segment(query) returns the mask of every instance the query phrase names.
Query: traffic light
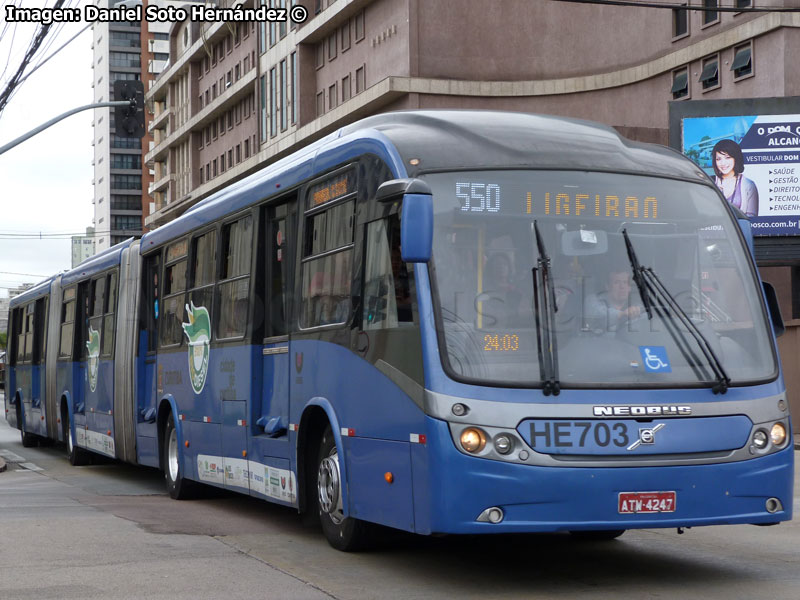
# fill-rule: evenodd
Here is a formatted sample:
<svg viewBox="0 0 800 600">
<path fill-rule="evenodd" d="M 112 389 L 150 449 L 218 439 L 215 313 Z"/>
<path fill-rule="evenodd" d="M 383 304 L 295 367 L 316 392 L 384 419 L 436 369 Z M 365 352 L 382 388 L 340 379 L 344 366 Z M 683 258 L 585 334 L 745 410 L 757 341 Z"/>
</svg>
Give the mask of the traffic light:
<svg viewBox="0 0 800 600">
<path fill-rule="evenodd" d="M 134 102 L 127 106 L 120 106 L 114 107 L 115 126 L 118 136 L 140 138 L 144 136 L 145 130 L 144 96 L 143 83 L 137 80 L 116 80 L 113 85 L 114 101 L 128 100 Z"/>
</svg>

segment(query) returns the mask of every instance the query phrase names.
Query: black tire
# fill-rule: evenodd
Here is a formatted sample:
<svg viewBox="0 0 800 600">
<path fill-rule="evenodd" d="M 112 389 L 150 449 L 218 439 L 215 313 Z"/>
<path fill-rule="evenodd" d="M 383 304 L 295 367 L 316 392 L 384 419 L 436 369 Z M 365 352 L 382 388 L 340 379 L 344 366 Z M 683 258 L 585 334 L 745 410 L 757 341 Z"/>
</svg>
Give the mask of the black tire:
<svg viewBox="0 0 800 600">
<path fill-rule="evenodd" d="M 179 442 L 172 414 L 170 413 L 165 428 L 162 449 L 162 463 L 164 468 L 166 487 L 171 498 L 178 500 L 184 500 L 194 497 L 195 488 L 194 483 L 184 477 L 180 457 Z"/>
<path fill-rule="evenodd" d="M 22 412 L 18 403 L 17 408 L 17 421 L 21 434 L 21 442 L 23 447 L 27 448 L 36 447 L 38 444 L 38 436 L 25 432 L 25 424 L 22 416 Z"/>
<path fill-rule="evenodd" d="M 570 533 L 576 540 L 591 541 L 609 541 L 619 537 L 627 530 L 621 529 L 616 530 L 602 530 L 580 531 L 570 531 Z"/>
<path fill-rule="evenodd" d="M 315 482 L 313 498 L 324 535 L 332 547 L 342 551 L 349 552 L 367 549 L 372 543 L 374 529 L 371 524 L 351 517 L 344 517 L 342 512 L 341 483 L 337 450 L 331 428 L 328 425 L 321 439 L 313 476 Z"/>
<path fill-rule="evenodd" d="M 72 430 L 69 418 L 66 414 L 62 419 L 62 433 L 66 447 L 68 460 L 72 466 L 80 466 L 88 464 L 90 461 L 90 456 L 88 452 L 78 447 L 77 446 L 72 436 Z"/>
</svg>

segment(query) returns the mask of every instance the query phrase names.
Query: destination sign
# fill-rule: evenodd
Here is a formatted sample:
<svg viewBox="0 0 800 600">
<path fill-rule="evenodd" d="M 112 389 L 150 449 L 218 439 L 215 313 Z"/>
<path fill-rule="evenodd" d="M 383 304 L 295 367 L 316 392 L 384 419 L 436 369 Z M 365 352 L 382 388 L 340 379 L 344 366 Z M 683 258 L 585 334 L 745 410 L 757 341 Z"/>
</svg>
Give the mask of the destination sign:
<svg viewBox="0 0 800 600">
<path fill-rule="evenodd" d="M 543 216 L 572 216 L 581 217 L 653 219 L 658 218 L 658 201 L 655 196 L 622 194 L 542 191 L 537 192 L 527 191 L 520 193 L 518 184 L 507 193 L 503 186 L 498 182 L 478 181 L 456 181 L 455 186 L 455 197 L 460 201 L 460 212 L 474 214 L 521 214 Z"/>
<path fill-rule="evenodd" d="M 351 170 L 323 181 L 312 186 L 309 192 L 308 201 L 308 210 L 341 198 L 356 191 L 356 181 L 355 172 Z"/>
</svg>

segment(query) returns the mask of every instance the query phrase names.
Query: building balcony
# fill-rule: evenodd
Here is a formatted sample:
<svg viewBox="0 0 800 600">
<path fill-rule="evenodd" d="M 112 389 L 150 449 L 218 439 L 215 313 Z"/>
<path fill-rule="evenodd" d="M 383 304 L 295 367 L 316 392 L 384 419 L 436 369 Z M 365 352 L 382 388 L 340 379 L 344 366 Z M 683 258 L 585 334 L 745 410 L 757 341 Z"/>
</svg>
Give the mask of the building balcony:
<svg viewBox="0 0 800 600">
<path fill-rule="evenodd" d="M 165 191 L 169 186 L 170 182 L 174 181 L 175 177 L 173 174 L 167 173 L 167 174 L 151 183 L 148 188 L 148 193 L 152 195 L 157 192 Z"/>
<path fill-rule="evenodd" d="M 145 160 L 148 164 L 152 161 L 165 161 L 170 147 L 186 139 L 192 132 L 200 130 L 231 108 L 237 102 L 253 91 L 257 73 L 257 69 L 251 69 L 221 95 L 197 113 L 193 115 L 182 125 L 162 139 L 151 152 L 147 153 Z"/>
<path fill-rule="evenodd" d="M 152 132 L 157 129 L 166 129 L 169 117 L 171 110 L 167 107 L 158 112 L 158 114 L 154 115 L 148 126 L 148 131 Z"/>
</svg>

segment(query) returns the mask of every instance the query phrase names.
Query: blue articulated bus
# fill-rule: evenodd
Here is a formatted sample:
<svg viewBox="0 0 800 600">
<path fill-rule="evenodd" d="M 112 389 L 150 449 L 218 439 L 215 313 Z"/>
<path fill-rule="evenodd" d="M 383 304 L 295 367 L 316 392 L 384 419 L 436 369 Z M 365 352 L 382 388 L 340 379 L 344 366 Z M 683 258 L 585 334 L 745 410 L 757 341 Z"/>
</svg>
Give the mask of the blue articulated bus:
<svg viewBox="0 0 800 600">
<path fill-rule="evenodd" d="M 596 538 L 614 538 L 627 529 L 743 523 L 774 524 L 791 518 L 793 465 L 790 416 L 774 338 L 783 329 L 773 289 L 759 282 L 749 230 L 698 166 L 669 149 L 626 141 L 609 128 L 583 121 L 513 113 L 457 111 L 413 111 L 378 115 L 352 124 L 217 193 L 139 240 L 128 242 L 14 299 L 10 328 L 11 376 L 5 411 L 24 435 L 65 440 L 75 463 L 95 452 L 162 469 L 172 497 L 187 498 L 198 483 L 219 486 L 317 514 L 330 544 L 345 551 L 363 547 L 377 524 L 422 534 L 472 534 L 569 531 Z"/>
</svg>

